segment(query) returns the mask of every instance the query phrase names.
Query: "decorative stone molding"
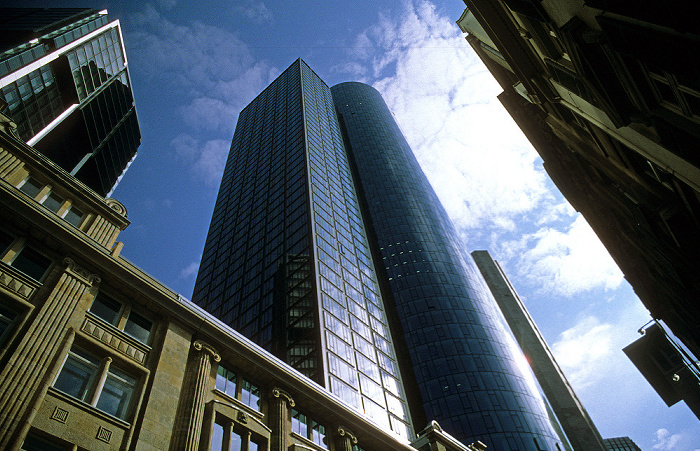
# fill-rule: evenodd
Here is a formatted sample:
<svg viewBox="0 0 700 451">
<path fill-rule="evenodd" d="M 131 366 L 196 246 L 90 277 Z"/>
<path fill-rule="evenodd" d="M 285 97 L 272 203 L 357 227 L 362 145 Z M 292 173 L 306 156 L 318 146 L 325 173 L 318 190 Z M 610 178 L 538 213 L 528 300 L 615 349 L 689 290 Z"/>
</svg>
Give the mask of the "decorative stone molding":
<svg viewBox="0 0 700 451">
<path fill-rule="evenodd" d="M 193 344 L 193 348 L 198 351 L 202 352 L 206 352 L 210 354 L 213 359 L 217 363 L 221 361 L 221 358 L 218 352 L 211 346 L 197 339 Z"/>
<path fill-rule="evenodd" d="M 56 406 L 53 412 L 52 413 L 50 418 L 60 423 L 66 424 L 69 413 L 69 412 L 57 406 Z"/>
<path fill-rule="evenodd" d="M 86 318 L 80 330 L 93 337 L 120 353 L 141 364 L 145 363 L 147 353 L 130 342 L 126 337 L 122 337 L 123 333 L 117 330 L 112 330 L 89 317 Z"/>
<path fill-rule="evenodd" d="M 101 426 L 98 429 L 96 437 L 97 439 L 109 444 L 113 434 L 113 432 Z"/>
<path fill-rule="evenodd" d="M 357 444 L 358 441 L 356 435 L 343 426 L 339 426 L 337 430 L 337 434 L 342 437 L 346 437 L 349 438 L 352 443 L 353 444 Z"/>
<path fill-rule="evenodd" d="M 291 407 L 295 407 L 295 402 L 289 393 L 279 388 L 273 388 L 271 392 L 272 396 L 276 398 L 282 398 L 282 399 L 287 401 L 288 405 Z"/>
<path fill-rule="evenodd" d="M 88 270 L 76 264 L 75 261 L 67 257 L 62 261 L 66 268 L 66 271 L 83 282 L 89 286 L 93 286 L 97 285 L 101 282 L 101 278 L 98 275 L 90 273 Z"/>
<path fill-rule="evenodd" d="M 127 211 L 124 205 L 120 202 L 115 199 L 111 198 L 106 198 L 108 199 L 105 199 L 106 204 L 113 210 L 123 217 L 127 217 Z"/>
<path fill-rule="evenodd" d="M 0 287 L 3 288 L 25 300 L 29 300 L 35 291 L 38 283 L 33 281 L 29 281 L 25 276 L 19 274 L 15 274 L 15 270 L 8 266 L 0 266 Z"/>
<path fill-rule="evenodd" d="M 248 422 L 249 417 L 247 413 L 243 411 L 239 410 L 238 413 L 237 417 L 237 421 L 243 424 L 247 424 Z"/>
</svg>

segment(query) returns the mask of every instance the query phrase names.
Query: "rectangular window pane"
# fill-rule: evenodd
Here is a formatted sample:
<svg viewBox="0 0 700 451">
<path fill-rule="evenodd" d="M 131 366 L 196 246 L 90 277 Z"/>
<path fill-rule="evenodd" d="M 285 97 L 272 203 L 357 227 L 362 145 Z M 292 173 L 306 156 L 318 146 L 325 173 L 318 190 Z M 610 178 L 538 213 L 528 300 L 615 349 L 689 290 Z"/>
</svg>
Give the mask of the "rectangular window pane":
<svg viewBox="0 0 700 451">
<path fill-rule="evenodd" d="M 46 198 L 41 204 L 53 212 L 57 213 L 62 205 L 64 201 L 61 197 L 52 192 Z"/>
<path fill-rule="evenodd" d="M 256 410 L 260 411 L 260 392 L 259 388 L 255 386 L 249 382 L 244 380 L 242 386 L 241 401 L 250 407 Z"/>
<path fill-rule="evenodd" d="M 30 177 L 31 178 L 26 179 L 24 183 L 18 188 L 30 197 L 34 198 L 38 195 L 41 190 L 43 186 L 36 180 Z"/>
<path fill-rule="evenodd" d="M 238 434 L 232 430 L 231 434 L 231 438 L 230 442 L 229 451 L 242 451 L 242 437 Z"/>
<path fill-rule="evenodd" d="M 215 423 L 214 426 L 211 443 L 210 451 L 222 451 L 224 432 L 224 428 L 221 424 Z"/>
<path fill-rule="evenodd" d="M 11 265 L 28 276 L 36 280 L 40 280 L 51 264 L 50 260 L 38 252 L 30 246 L 26 246 L 15 258 Z"/>
<path fill-rule="evenodd" d="M 123 331 L 147 345 L 153 323 L 137 313 L 132 311 L 129 315 Z"/>
<path fill-rule="evenodd" d="M 76 350 L 72 350 L 67 358 L 61 371 L 54 384 L 54 388 L 83 401 L 96 374 L 99 364 L 97 360 Z"/>
<path fill-rule="evenodd" d="M 110 368 L 96 406 L 99 409 L 118 418 L 123 419 L 127 416 L 129 406 L 133 393 L 135 385 L 135 379 L 127 375 L 115 368 Z"/>
<path fill-rule="evenodd" d="M 81 224 L 84 217 L 84 213 L 76 207 L 72 206 L 65 214 L 64 219 L 69 223 L 76 227 L 80 227 Z"/>
<path fill-rule="evenodd" d="M 119 314 L 121 310 L 121 303 L 101 293 L 99 293 L 96 297 L 90 310 L 90 312 L 94 314 L 109 323 L 115 326 L 117 325 L 120 316 Z"/>
</svg>

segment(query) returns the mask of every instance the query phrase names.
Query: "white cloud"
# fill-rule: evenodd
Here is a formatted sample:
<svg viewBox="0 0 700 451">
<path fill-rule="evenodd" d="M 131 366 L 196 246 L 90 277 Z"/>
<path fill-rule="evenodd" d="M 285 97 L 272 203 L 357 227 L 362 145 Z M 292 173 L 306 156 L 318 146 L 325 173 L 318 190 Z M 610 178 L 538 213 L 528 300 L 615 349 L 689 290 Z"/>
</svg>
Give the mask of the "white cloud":
<svg viewBox="0 0 700 451">
<path fill-rule="evenodd" d="M 239 5 L 235 7 L 236 11 L 242 14 L 249 19 L 257 23 L 267 22 L 271 22 L 273 18 L 273 14 L 272 13 L 263 2 L 255 2 L 249 1 L 244 5 Z"/>
<path fill-rule="evenodd" d="M 542 227 L 537 232 L 523 236 L 518 247 L 523 251 L 517 257 L 519 275 L 534 286 L 540 287 L 538 291 L 571 296 L 596 288 L 615 289 L 623 282 L 623 275 L 593 231 L 582 216 L 578 215 L 566 229 L 560 230 L 549 227 Z"/>
<path fill-rule="evenodd" d="M 607 363 L 621 356 L 612 356 L 617 350 L 614 346 L 614 340 L 615 331 L 612 324 L 606 323 L 601 324 L 597 318 L 591 316 L 583 319 L 574 327 L 562 332 L 559 340 L 552 345 L 552 350 L 559 364 L 566 374 L 571 384 L 579 389 L 583 389 L 604 379 L 608 373 Z"/>
<path fill-rule="evenodd" d="M 487 226 L 509 231 L 516 227 L 517 217 L 538 207 L 550 197 L 546 185 L 546 176 L 539 164 L 538 156 L 495 97 L 502 91 L 465 41 L 452 19 L 440 16 L 433 5 L 426 1 L 406 2 L 403 14 L 398 17 L 380 16 L 377 24 L 360 34 L 350 52 L 354 61 L 363 61 L 366 71 L 356 63 L 335 66 L 334 71 L 346 71 L 353 76 L 372 75 L 373 84 L 382 94 L 447 211 L 458 227 L 478 232 Z"/>
<path fill-rule="evenodd" d="M 180 278 L 184 279 L 189 278 L 194 275 L 196 275 L 200 264 L 200 261 L 194 261 L 180 271 Z"/>
<path fill-rule="evenodd" d="M 664 428 L 661 428 L 656 431 L 656 438 L 654 446 L 653 444 L 653 449 L 664 450 L 673 450 L 680 449 L 677 446 L 683 437 L 681 434 L 672 434 L 669 430 Z"/>
<path fill-rule="evenodd" d="M 188 134 L 182 133 L 172 140 L 171 144 L 175 151 L 176 156 L 182 161 L 189 164 L 193 173 L 197 178 L 203 180 L 209 187 L 217 187 L 220 181 L 229 151 L 230 142 L 223 140 L 209 140 L 202 144 L 195 138 Z"/>
</svg>

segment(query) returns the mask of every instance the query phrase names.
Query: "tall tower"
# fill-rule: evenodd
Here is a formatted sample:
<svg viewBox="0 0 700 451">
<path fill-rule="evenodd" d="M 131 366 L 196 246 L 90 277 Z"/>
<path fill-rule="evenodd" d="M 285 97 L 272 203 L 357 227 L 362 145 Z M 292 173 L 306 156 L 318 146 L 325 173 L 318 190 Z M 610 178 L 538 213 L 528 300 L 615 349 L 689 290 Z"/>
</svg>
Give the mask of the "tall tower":
<svg viewBox="0 0 700 451">
<path fill-rule="evenodd" d="M 542 399 L 538 396 L 525 362 L 505 327 L 503 318 L 481 277 L 467 254 L 457 232 L 429 183 L 379 92 L 365 84 L 352 82 L 336 85 L 331 89 L 361 195 L 363 211 L 384 297 L 395 308 L 398 322 L 421 400 L 409 399 L 412 414 L 420 421 L 437 420 L 446 431 L 465 443 L 481 440 L 492 449 L 557 450 L 559 440 L 550 423 Z"/>
<path fill-rule="evenodd" d="M 411 436 L 410 421 L 393 344 L 345 151 L 329 88 L 303 61 L 297 60 L 240 113 L 213 215 L 193 295 L 194 301 L 327 389 L 383 427 L 407 438 Z"/>
<path fill-rule="evenodd" d="M 112 191 L 137 152 L 141 139 L 119 21 L 109 21 L 107 12 L 81 8 L 2 8 L 0 12 L 0 98 L 7 102 L 7 113 L 16 124 L 19 136 L 62 168 L 101 195 L 106 196 Z"/>
<path fill-rule="evenodd" d="M 531 389 L 531 381 L 522 375 L 516 348 L 479 274 L 468 263 L 457 234 L 377 90 L 363 84 L 345 83 L 330 89 L 303 61 L 297 60 L 241 112 L 224 172 L 193 295 L 193 300 L 377 422 L 403 436 L 411 434 L 408 400 L 417 431 L 434 418 L 450 434 L 467 444 L 481 439 L 492 449 L 557 450 L 557 441 L 540 398 Z"/>
</svg>

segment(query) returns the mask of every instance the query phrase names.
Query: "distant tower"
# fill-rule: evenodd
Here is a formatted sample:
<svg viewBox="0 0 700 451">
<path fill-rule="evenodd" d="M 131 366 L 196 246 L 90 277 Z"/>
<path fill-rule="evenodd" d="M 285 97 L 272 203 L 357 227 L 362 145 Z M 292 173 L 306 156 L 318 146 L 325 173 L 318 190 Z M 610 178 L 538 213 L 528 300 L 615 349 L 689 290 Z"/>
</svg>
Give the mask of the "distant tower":
<svg viewBox="0 0 700 451">
<path fill-rule="evenodd" d="M 629 437 L 619 437 L 617 438 L 612 438 L 604 439 L 604 442 L 607 447 L 606 449 L 609 451 L 642 451 Z"/>
<path fill-rule="evenodd" d="M 19 136 L 72 175 L 103 196 L 110 193 L 136 154 L 141 138 L 128 71 L 119 21 L 109 21 L 107 12 L 81 8 L 2 8 L 0 12 L 0 96 L 8 103 L 6 112 L 17 125 Z"/>
<path fill-rule="evenodd" d="M 598 430 L 555 360 L 553 355 L 526 308 L 500 267 L 487 251 L 473 251 L 472 255 L 487 284 L 506 319 L 519 345 L 526 357 L 540 385 L 574 450 L 592 450 L 605 451 L 606 447 Z"/>
</svg>

